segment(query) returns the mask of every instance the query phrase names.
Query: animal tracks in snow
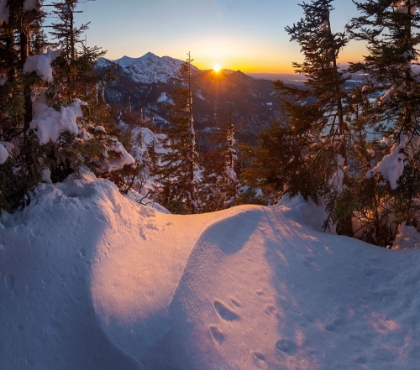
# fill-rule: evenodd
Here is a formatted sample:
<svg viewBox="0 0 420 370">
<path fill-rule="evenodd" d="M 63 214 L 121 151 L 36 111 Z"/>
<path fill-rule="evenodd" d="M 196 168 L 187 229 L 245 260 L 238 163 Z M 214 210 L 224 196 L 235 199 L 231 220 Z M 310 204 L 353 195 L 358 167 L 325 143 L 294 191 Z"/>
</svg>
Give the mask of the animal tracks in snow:
<svg viewBox="0 0 420 370">
<path fill-rule="evenodd" d="M 223 333 L 218 327 L 214 325 L 210 325 L 209 329 L 214 339 L 220 344 L 224 343 L 225 337 Z"/>
<path fill-rule="evenodd" d="M 296 351 L 298 347 L 294 341 L 287 339 L 281 339 L 277 341 L 275 345 L 277 350 L 287 353 L 292 354 Z"/>
<path fill-rule="evenodd" d="M 215 300 L 213 304 L 216 311 L 220 318 L 226 321 L 232 322 L 240 320 L 240 316 L 225 304 L 218 300 Z M 226 340 L 225 336 L 223 332 L 215 325 L 210 325 L 209 328 L 211 334 L 215 341 L 220 345 Z M 242 306 L 236 299 L 230 298 L 231 303 L 238 308 Z"/>
<path fill-rule="evenodd" d="M 215 301 L 214 302 L 214 306 L 217 312 L 222 319 L 226 321 L 236 321 L 240 319 L 240 316 L 235 312 L 229 308 L 224 304 L 217 300 Z"/>
<path fill-rule="evenodd" d="M 15 279 L 14 281 L 14 276 L 12 274 L 8 274 L 4 279 L 4 283 L 7 290 L 12 291 L 14 287 Z"/>
</svg>

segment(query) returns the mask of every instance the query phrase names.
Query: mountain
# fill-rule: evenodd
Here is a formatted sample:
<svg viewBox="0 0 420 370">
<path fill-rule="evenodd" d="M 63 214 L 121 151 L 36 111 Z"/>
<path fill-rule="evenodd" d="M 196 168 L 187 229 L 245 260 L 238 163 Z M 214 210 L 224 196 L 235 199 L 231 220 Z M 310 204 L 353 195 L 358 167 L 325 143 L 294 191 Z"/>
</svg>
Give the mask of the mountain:
<svg viewBox="0 0 420 370">
<path fill-rule="evenodd" d="M 279 111 L 276 105 L 277 97 L 271 81 L 262 79 L 255 79 L 239 71 L 223 70 L 219 72 L 212 70 L 200 70 L 192 65 L 192 87 L 194 99 L 194 117 L 198 132 L 202 132 L 201 139 L 205 136 L 205 132 L 212 128 L 217 127 L 219 118 L 227 118 L 228 112 L 231 111 L 240 127 L 242 139 L 246 141 L 255 141 L 256 134 L 278 116 Z M 126 56 L 113 61 L 103 58 L 97 61 L 97 69 L 102 70 L 111 66 L 115 66 L 114 73 L 118 80 L 106 86 L 105 95 L 108 102 L 126 106 L 129 99 L 134 110 L 143 109 L 144 114 L 158 126 L 164 125 L 167 121 L 166 103 L 171 102 L 174 87 L 180 83 L 178 79 L 181 66 L 184 62 L 167 56 L 159 57 L 150 52 L 139 58 L 133 58 Z"/>
<path fill-rule="evenodd" d="M 160 58 L 152 53 L 150 52 L 139 58 L 133 58 L 125 56 L 113 62 L 117 64 L 124 70 L 124 72 L 131 76 L 132 80 L 138 83 L 150 84 L 163 83 L 169 83 L 174 81 L 178 77 L 179 71 L 183 63 L 182 61 L 166 56 Z M 192 72 L 195 73 L 199 70 L 196 67 L 192 66 Z"/>
</svg>

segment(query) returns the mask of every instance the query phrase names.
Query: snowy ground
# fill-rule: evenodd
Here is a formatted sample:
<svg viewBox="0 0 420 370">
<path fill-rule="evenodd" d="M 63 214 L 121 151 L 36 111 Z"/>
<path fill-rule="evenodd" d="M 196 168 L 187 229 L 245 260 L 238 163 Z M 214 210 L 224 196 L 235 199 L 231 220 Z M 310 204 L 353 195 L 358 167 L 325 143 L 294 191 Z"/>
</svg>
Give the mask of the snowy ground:
<svg viewBox="0 0 420 370">
<path fill-rule="evenodd" d="M 112 183 L 86 176 L 84 181 L 69 180 L 61 185 L 41 185 L 32 204 L 22 212 L 2 217 L 0 235 L 0 369 L 80 370 L 143 369 L 153 370 L 314 369 L 420 369 L 420 252 L 416 250 L 385 250 L 347 238 L 320 233 L 302 223 L 302 219 L 322 220 L 314 210 L 309 212 L 294 202 L 276 207 L 242 206 L 225 211 L 195 216 L 170 215 L 136 204 L 120 195 Z"/>
</svg>

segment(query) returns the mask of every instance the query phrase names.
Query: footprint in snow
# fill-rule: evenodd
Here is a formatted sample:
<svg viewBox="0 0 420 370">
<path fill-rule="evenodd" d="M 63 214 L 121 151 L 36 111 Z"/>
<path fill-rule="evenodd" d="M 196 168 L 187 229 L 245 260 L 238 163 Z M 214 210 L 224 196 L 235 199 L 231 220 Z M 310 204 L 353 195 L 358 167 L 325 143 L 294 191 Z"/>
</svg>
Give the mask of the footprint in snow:
<svg viewBox="0 0 420 370">
<path fill-rule="evenodd" d="M 297 346 L 295 342 L 291 340 L 287 339 L 281 339 L 277 341 L 275 345 L 277 350 L 287 353 L 291 354 L 295 352 L 297 350 Z"/>
<path fill-rule="evenodd" d="M 238 301 L 233 298 L 231 298 L 231 300 L 232 304 L 239 308 L 240 306 L 241 308 L 241 305 Z"/>
<path fill-rule="evenodd" d="M 240 317 L 238 314 L 231 310 L 225 305 L 221 302 L 217 300 L 214 302 L 214 306 L 217 312 L 221 318 L 227 321 L 236 321 L 240 319 Z"/>
<path fill-rule="evenodd" d="M 266 359 L 266 357 L 261 353 L 256 351 L 252 351 L 251 353 L 253 357 L 257 360 L 261 361 L 265 361 Z"/>
<path fill-rule="evenodd" d="M 213 325 L 210 325 L 209 329 L 210 329 L 211 334 L 216 341 L 220 344 L 224 343 L 225 337 L 221 330 L 219 328 Z"/>
<path fill-rule="evenodd" d="M 14 281 L 14 276 L 12 274 L 8 274 L 4 279 L 4 283 L 7 290 L 12 291 L 14 287 L 15 279 Z"/>
</svg>

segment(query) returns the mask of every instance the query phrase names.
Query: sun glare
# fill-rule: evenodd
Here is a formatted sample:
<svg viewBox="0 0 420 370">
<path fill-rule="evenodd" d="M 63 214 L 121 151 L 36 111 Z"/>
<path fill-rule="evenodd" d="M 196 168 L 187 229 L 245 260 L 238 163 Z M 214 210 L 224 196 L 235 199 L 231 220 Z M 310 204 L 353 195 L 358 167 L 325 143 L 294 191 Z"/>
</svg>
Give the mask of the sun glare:
<svg viewBox="0 0 420 370">
<path fill-rule="evenodd" d="M 213 67 L 213 70 L 217 73 L 221 70 L 221 66 L 219 64 L 215 64 Z"/>
</svg>

